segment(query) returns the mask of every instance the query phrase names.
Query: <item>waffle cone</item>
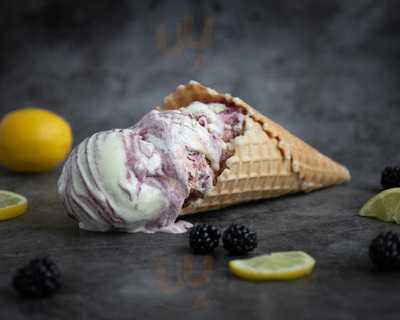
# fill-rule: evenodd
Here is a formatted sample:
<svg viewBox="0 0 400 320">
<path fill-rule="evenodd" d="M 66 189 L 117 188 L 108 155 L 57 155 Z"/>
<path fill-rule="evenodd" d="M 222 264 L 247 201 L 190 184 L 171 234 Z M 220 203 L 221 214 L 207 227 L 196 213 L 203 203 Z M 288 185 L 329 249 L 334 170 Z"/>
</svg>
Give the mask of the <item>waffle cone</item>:
<svg viewBox="0 0 400 320">
<path fill-rule="evenodd" d="M 201 199 L 196 200 L 183 210 L 183 214 L 212 210 L 243 202 L 260 199 L 271 198 L 287 194 L 299 192 L 308 192 L 313 190 L 338 184 L 350 180 L 350 175 L 347 169 L 319 152 L 262 114 L 240 99 L 227 94 L 223 94 L 206 87 L 195 81 L 190 81 L 188 85 L 181 85 L 172 93 L 165 98 L 161 109 L 167 110 L 185 107 L 195 101 L 206 103 L 216 102 L 243 108 L 249 116 L 246 120 L 243 135 L 233 139 L 234 155 L 227 160 L 226 167 L 218 178 L 215 187 Z"/>
</svg>

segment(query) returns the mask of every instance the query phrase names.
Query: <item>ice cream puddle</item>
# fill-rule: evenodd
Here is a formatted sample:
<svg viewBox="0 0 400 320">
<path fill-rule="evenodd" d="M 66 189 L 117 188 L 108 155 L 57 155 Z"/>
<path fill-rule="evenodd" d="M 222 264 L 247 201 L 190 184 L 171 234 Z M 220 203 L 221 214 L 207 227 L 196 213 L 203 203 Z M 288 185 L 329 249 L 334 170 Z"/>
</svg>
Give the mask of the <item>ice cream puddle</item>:
<svg viewBox="0 0 400 320">
<path fill-rule="evenodd" d="M 245 111 L 237 107 L 216 103 L 205 104 L 200 102 L 194 102 L 185 108 L 171 111 L 152 111 L 144 116 L 135 126 L 125 129 L 118 129 L 96 133 L 82 142 L 73 150 L 65 164 L 58 182 L 58 189 L 65 207 L 69 215 L 79 222 L 80 228 L 95 231 L 104 231 L 115 230 L 131 232 L 141 231 L 151 233 L 160 231 L 172 233 L 183 233 L 193 225 L 182 220 L 176 220 L 184 206 L 201 197 L 212 189 L 218 176 L 224 168 L 226 160 L 233 154 L 231 145 L 234 139 L 242 134 L 246 116 Z"/>
</svg>

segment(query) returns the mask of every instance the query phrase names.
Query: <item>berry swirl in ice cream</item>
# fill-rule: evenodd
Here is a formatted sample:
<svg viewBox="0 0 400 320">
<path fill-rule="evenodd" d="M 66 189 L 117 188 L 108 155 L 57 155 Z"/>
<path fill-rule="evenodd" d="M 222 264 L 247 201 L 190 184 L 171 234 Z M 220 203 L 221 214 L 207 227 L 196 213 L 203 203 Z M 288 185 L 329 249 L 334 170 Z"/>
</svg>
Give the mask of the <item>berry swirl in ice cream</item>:
<svg viewBox="0 0 400 320">
<path fill-rule="evenodd" d="M 73 150 L 65 164 L 58 183 L 58 188 L 64 205 L 70 216 L 79 222 L 80 228 L 96 231 L 118 230 L 132 232 L 142 231 L 150 233 L 160 231 L 175 233 L 181 233 L 192 227 L 190 223 L 180 220 L 176 221 L 183 207 L 211 190 L 227 159 L 232 153 L 229 142 L 242 133 L 245 119 L 244 111 L 238 108 L 216 103 L 206 104 L 195 102 L 185 108 L 172 111 L 152 111 L 144 116 L 135 126 L 127 129 L 118 129 L 96 133 L 82 142 Z"/>
</svg>

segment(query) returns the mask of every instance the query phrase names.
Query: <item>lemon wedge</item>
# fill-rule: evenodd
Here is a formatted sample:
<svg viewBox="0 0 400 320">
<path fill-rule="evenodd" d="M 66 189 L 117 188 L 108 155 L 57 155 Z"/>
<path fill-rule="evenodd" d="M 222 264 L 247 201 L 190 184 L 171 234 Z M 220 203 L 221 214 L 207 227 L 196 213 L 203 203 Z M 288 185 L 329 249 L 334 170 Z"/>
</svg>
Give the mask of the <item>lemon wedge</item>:
<svg viewBox="0 0 400 320">
<path fill-rule="evenodd" d="M 301 251 L 290 251 L 286 252 L 278 252 L 247 259 L 235 260 L 229 261 L 229 268 L 232 273 L 241 278 L 249 280 L 289 280 L 302 277 L 311 273 L 315 265 L 315 260 L 307 254 Z"/>
<path fill-rule="evenodd" d="M 359 215 L 369 217 L 375 218 L 387 222 L 391 222 L 400 223 L 400 188 L 392 188 L 381 192 L 367 201 L 365 205 L 360 209 Z"/>
<path fill-rule="evenodd" d="M 24 196 L 11 192 L 3 190 L 0 190 L 0 220 L 6 220 L 11 219 L 23 214 L 26 210 L 28 205 L 28 201 Z"/>
</svg>

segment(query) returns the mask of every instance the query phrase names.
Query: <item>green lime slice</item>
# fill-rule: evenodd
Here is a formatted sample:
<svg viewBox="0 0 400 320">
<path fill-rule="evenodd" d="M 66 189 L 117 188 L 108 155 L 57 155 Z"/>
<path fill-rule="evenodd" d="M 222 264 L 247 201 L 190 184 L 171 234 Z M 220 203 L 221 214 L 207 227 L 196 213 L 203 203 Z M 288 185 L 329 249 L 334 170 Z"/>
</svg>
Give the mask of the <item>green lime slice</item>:
<svg viewBox="0 0 400 320">
<path fill-rule="evenodd" d="M 360 210 L 359 215 L 373 218 L 387 222 L 391 222 L 400 223 L 400 188 L 393 188 L 384 191 L 371 198 Z"/>
</svg>

